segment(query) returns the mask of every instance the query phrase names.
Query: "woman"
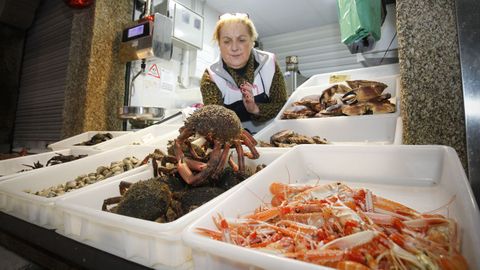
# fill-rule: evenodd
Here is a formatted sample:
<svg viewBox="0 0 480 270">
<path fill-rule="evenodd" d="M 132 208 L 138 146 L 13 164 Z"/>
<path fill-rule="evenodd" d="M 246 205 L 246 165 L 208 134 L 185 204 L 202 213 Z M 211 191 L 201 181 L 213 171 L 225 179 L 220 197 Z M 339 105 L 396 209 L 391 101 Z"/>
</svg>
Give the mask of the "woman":
<svg viewBox="0 0 480 270">
<path fill-rule="evenodd" d="M 247 14 L 223 14 L 216 25 L 213 36 L 218 43 L 220 50 L 220 59 L 205 70 L 200 86 L 204 105 L 215 104 L 222 105 L 236 112 L 242 123 L 244 128 L 253 133 L 257 132 L 276 116 L 286 101 L 287 95 L 284 79 L 281 70 L 272 53 L 254 49 L 254 43 L 258 36 L 254 25 Z"/>
</svg>

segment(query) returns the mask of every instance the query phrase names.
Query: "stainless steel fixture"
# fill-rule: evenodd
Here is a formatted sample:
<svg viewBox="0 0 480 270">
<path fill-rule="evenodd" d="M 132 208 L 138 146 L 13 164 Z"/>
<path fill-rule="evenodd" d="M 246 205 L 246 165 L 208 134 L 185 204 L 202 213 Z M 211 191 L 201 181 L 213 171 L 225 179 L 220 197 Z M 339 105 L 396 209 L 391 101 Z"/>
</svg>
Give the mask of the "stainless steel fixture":
<svg viewBox="0 0 480 270">
<path fill-rule="evenodd" d="M 480 4 L 478 1 L 464 0 L 456 0 L 456 7 L 458 34 L 462 79 L 464 104 L 468 167 L 468 177 L 477 201 L 480 202 L 480 142 L 479 138 L 480 122 L 480 110 L 478 105 L 480 102 L 480 94 L 479 90 L 480 86 L 480 53 L 477 46 L 480 42 L 480 35 L 477 33 L 480 28 L 480 22 L 477 16 L 480 11 Z"/>
<path fill-rule="evenodd" d="M 125 106 L 119 109 L 118 114 L 118 118 L 124 120 L 128 120 L 132 127 L 136 129 L 143 128 L 151 125 L 161 120 L 165 117 L 165 108 L 154 107 L 130 106 Z"/>
<path fill-rule="evenodd" d="M 308 79 L 308 78 L 302 75 L 298 69 L 298 57 L 296 56 L 287 56 L 286 59 L 286 72 L 284 73 L 285 83 L 286 81 L 287 92 L 288 96 L 290 96 L 296 88 Z"/>
</svg>

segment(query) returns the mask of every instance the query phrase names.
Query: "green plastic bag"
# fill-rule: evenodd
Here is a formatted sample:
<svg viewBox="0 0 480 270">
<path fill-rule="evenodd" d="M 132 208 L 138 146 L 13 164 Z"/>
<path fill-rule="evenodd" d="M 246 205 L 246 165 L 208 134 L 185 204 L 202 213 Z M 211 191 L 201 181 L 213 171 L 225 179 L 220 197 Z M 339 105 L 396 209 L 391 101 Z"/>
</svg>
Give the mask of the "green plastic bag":
<svg viewBox="0 0 480 270">
<path fill-rule="evenodd" d="M 382 5 L 381 0 L 338 0 L 337 3 L 338 4 L 339 20 L 341 35 L 341 40 L 344 44 L 348 45 L 354 42 L 370 35 L 377 41 L 381 38 L 381 11 Z"/>
</svg>

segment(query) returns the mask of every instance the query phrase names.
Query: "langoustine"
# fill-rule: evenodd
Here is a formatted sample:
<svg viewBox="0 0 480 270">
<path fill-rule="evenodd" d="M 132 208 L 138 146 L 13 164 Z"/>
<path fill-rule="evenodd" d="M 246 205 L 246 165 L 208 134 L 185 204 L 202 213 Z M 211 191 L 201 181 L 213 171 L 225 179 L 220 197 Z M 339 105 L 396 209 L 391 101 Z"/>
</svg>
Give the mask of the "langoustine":
<svg viewBox="0 0 480 270">
<path fill-rule="evenodd" d="M 307 185 L 272 183 L 270 189 L 273 196 L 271 206 L 262 206 L 250 214 L 237 219 L 227 219 L 220 215 L 212 218 L 218 230 L 211 230 L 197 227 L 198 232 L 214 239 L 245 247 L 267 252 L 290 258 L 341 269 L 469 269 L 466 260 L 461 254 L 457 224 L 453 219 L 437 214 L 425 214 L 394 201 L 379 196 L 366 189 L 354 189 L 342 183 L 335 183 L 320 185 Z"/>
</svg>

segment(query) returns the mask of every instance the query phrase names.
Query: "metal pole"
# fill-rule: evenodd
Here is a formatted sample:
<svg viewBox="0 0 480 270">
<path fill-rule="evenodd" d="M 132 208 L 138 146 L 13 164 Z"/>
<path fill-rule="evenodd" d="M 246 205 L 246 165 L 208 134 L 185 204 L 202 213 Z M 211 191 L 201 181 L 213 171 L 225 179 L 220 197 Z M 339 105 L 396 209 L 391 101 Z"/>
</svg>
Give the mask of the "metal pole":
<svg viewBox="0 0 480 270">
<path fill-rule="evenodd" d="M 462 82 L 464 101 L 467 153 L 468 167 L 468 177 L 477 202 L 480 202 L 480 50 L 478 50 L 480 42 L 480 20 L 477 18 L 480 13 L 480 1 L 474 0 L 456 0 L 456 8 L 458 35 L 458 39 L 460 55 Z"/>
</svg>

